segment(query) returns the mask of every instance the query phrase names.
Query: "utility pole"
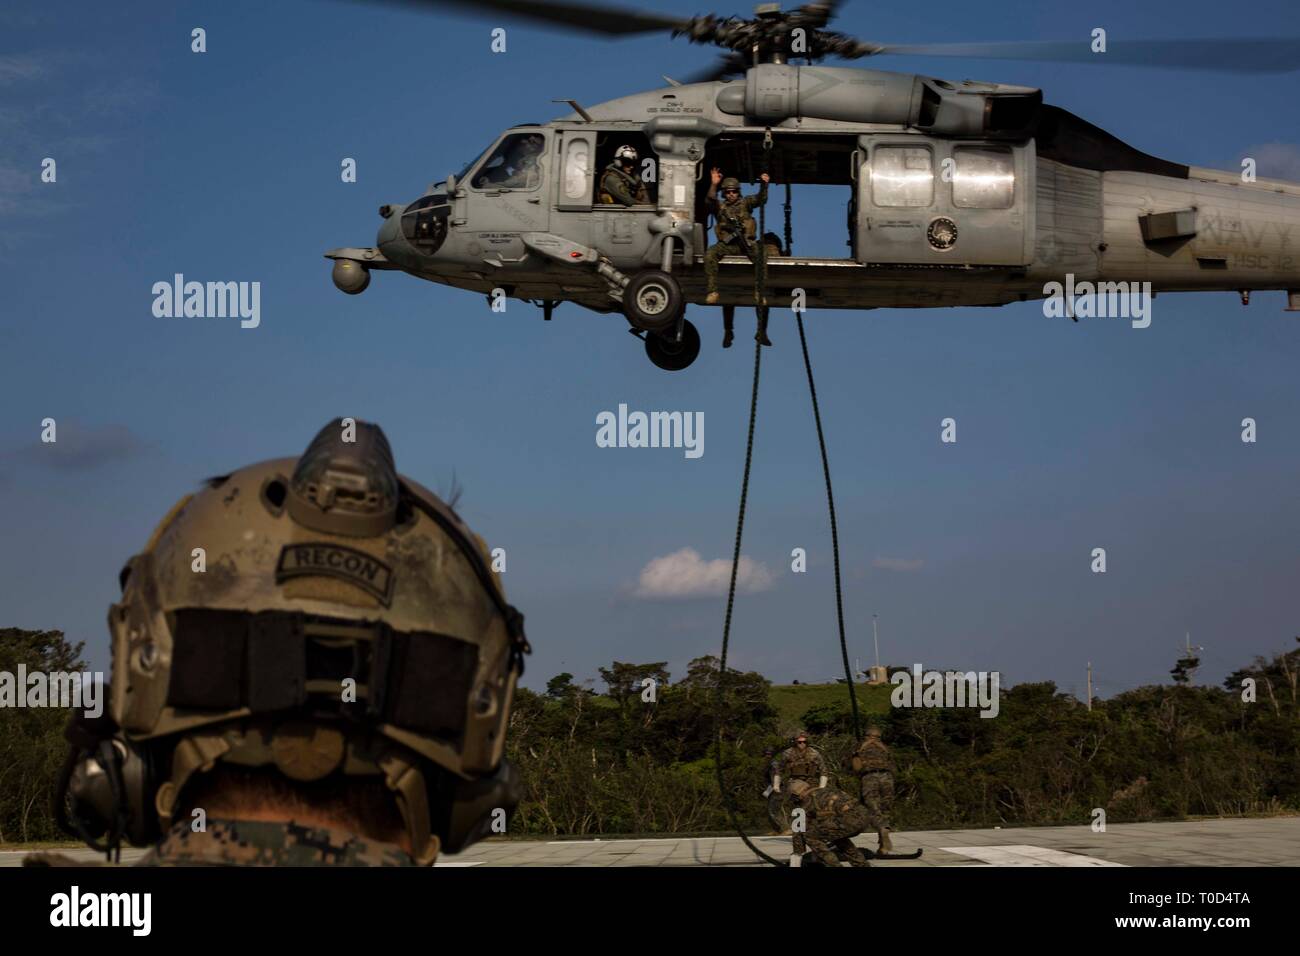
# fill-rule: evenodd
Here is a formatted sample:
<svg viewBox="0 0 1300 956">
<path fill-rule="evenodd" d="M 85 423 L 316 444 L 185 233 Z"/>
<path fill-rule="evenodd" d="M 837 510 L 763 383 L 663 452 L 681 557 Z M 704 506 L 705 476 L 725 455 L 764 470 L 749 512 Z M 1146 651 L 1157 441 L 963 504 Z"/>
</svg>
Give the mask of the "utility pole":
<svg viewBox="0 0 1300 956">
<path fill-rule="evenodd" d="M 1087 667 L 1087 708 L 1090 713 L 1092 710 L 1092 670 L 1091 663 L 1089 660 Z"/>
<path fill-rule="evenodd" d="M 880 665 L 878 631 L 878 622 L 877 615 L 873 614 L 873 640 L 875 651 L 875 665 L 870 668 L 868 679 L 868 684 L 872 686 L 887 683 L 887 676 L 884 669 Z"/>
</svg>

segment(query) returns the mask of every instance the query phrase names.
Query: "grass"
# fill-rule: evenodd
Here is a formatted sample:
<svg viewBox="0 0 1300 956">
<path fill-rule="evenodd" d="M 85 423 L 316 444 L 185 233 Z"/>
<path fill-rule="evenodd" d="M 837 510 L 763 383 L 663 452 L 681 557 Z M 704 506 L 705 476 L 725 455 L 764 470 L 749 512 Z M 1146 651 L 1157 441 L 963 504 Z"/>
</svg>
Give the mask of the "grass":
<svg viewBox="0 0 1300 956">
<path fill-rule="evenodd" d="M 849 706 L 848 685 L 840 683 L 824 684 L 774 685 L 770 688 L 769 701 L 778 712 L 780 729 L 794 731 L 803 721 L 803 715 L 813 707 L 828 706 L 838 707 L 848 712 Z M 864 714 L 888 714 L 890 707 L 889 696 L 894 687 L 888 684 L 872 686 L 859 683 L 855 685 L 859 709 Z"/>
</svg>

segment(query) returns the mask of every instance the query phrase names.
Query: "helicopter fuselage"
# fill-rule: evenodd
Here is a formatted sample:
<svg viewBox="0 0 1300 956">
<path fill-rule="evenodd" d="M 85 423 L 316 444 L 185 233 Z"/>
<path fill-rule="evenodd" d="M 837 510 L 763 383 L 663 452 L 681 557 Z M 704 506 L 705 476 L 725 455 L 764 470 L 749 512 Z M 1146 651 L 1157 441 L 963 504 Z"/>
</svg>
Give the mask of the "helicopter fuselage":
<svg viewBox="0 0 1300 956">
<path fill-rule="evenodd" d="M 622 300 L 630 279 L 647 270 L 671 276 L 685 305 L 704 303 L 710 171 L 714 166 L 751 184 L 766 171 L 774 183 L 766 214 L 774 231 L 763 290 L 771 307 L 840 308 L 990 306 L 1048 297 L 1060 286 L 1076 291 L 1098 283 L 1136 285 L 1158 292 L 1288 290 L 1291 309 L 1300 307 L 1300 185 L 1174 164 L 1140 152 L 1077 117 L 1043 103 L 1038 90 L 857 69 L 764 64 L 751 68 L 744 80 L 672 86 L 581 109 L 548 124 L 511 128 L 475 162 L 405 207 L 385 207 L 376 247 L 331 250 L 340 289 L 360 292 L 371 269 L 393 269 L 470 291 L 551 304 L 568 301 L 602 312 L 623 311 L 637 327 L 641 313 Z M 805 257 L 786 247 L 779 232 L 781 189 L 791 183 L 839 184 L 846 189 L 846 255 L 841 258 Z M 630 207 L 601 201 L 601 176 L 622 144 L 637 147 L 651 202 Z M 722 259 L 718 285 L 720 305 L 754 305 L 756 267 L 745 255 Z M 531 161 L 517 159 L 522 144 L 537 149 Z"/>
</svg>

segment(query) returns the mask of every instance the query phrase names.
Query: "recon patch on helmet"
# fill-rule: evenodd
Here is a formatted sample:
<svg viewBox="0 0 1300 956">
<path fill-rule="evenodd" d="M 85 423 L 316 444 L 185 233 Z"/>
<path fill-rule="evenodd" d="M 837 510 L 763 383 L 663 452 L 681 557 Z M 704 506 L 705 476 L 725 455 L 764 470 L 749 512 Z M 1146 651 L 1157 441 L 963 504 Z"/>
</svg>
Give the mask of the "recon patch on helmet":
<svg viewBox="0 0 1300 956">
<path fill-rule="evenodd" d="M 276 570 L 277 585 L 294 577 L 313 576 L 325 576 L 336 577 L 356 585 L 374 596 L 387 607 L 391 604 L 394 579 L 392 568 L 372 555 L 340 545 L 320 542 L 306 542 L 282 547 Z"/>
</svg>

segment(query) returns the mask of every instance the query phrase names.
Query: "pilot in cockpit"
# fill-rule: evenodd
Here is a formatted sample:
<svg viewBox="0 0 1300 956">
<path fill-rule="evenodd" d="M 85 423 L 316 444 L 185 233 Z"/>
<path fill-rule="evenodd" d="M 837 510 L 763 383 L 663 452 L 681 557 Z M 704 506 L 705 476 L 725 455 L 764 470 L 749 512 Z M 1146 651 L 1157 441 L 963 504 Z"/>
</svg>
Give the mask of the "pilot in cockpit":
<svg viewBox="0 0 1300 956">
<path fill-rule="evenodd" d="M 544 140 L 540 134 L 526 134 L 505 145 L 503 161 L 494 165 L 490 159 L 483 173 L 476 180 L 474 185 L 481 188 L 492 186 L 509 189 L 528 189 L 536 187 L 541 181 L 540 157 L 544 148 Z"/>
</svg>

